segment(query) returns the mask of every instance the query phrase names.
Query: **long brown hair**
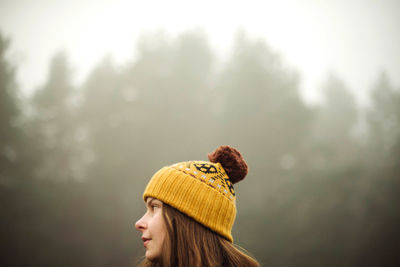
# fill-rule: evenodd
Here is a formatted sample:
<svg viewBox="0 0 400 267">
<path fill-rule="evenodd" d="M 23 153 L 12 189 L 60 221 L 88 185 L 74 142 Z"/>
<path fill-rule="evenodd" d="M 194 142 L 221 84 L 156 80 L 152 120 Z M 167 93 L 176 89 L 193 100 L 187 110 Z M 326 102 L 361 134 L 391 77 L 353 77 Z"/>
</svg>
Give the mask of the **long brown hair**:
<svg viewBox="0 0 400 267">
<path fill-rule="evenodd" d="M 199 267 L 235 267 L 239 266 L 250 267 L 259 267 L 260 265 L 256 260 L 249 256 L 223 237 L 205 227 L 169 205 L 163 203 L 162 209 L 167 231 L 167 235 L 163 247 L 163 252 L 161 258 L 156 262 L 152 262 L 146 259 L 142 262 L 140 266 L 145 267 Z"/>
</svg>

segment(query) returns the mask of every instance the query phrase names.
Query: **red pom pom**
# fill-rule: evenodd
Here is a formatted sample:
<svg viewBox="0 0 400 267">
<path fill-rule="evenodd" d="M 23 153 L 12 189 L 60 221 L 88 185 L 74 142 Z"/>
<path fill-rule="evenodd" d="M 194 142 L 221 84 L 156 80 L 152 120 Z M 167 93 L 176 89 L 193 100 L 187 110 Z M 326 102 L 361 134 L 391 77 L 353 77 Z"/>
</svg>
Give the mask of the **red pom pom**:
<svg viewBox="0 0 400 267">
<path fill-rule="evenodd" d="M 214 163 L 220 163 L 223 167 L 225 171 L 230 179 L 233 185 L 234 184 L 244 179 L 248 172 L 248 168 L 247 164 L 242 156 L 238 150 L 232 147 L 228 146 L 220 146 L 212 153 L 208 155 L 209 160 Z"/>
</svg>

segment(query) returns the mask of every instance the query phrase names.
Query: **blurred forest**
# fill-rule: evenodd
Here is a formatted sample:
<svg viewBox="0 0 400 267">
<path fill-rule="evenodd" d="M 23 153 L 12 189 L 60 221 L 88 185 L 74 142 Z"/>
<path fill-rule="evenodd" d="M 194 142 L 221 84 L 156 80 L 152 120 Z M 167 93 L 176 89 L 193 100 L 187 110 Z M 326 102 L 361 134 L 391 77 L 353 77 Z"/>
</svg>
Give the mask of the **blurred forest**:
<svg viewBox="0 0 400 267">
<path fill-rule="evenodd" d="M 244 31 L 236 34 L 231 55 L 226 61 L 219 60 L 204 33 L 190 30 L 173 39 L 160 32 L 145 34 L 135 45 L 136 57 L 117 67 L 107 55 L 92 71 L 79 87 L 72 84 L 72 68 L 65 52 L 54 54 L 49 66 L 47 81 L 29 97 L 22 97 L 15 77 L 16 67 L 6 59 L 12 41 L 0 34 L 0 152 L 1 266 L 133 266 L 144 253 L 139 233 L 134 229 L 134 224 L 144 211 L 142 192 L 151 175 L 164 165 L 191 159 L 203 160 L 219 145 L 229 144 L 240 149 L 250 167 L 248 178 L 236 185 L 238 212 L 233 234 L 236 243 L 248 250 L 265 266 L 400 266 L 400 193 L 400 90 L 392 85 L 390 78 L 384 73 L 378 75 L 370 89 L 370 105 L 364 109 L 358 108 L 355 98 L 343 80 L 333 74 L 328 77 L 321 88 L 324 98 L 323 104 L 310 106 L 303 101 L 299 91 L 300 77 L 296 70 L 289 68 L 265 41 L 250 39 Z M 356 135 L 354 129 L 360 123 L 366 127 Z"/>
</svg>

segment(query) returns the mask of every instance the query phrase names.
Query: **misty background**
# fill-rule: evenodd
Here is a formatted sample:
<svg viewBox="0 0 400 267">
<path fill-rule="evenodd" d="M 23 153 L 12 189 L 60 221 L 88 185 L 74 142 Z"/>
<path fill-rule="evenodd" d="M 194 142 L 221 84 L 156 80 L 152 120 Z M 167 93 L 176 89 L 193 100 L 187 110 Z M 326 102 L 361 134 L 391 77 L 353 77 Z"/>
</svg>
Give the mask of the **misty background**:
<svg viewBox="0 0 400 267">
<path fill-rule="evenodd" d="M 254 35 L 252 27 L 241 27 L 233 31 L 227 49 L 217 43 L 207 27 L 185 28 L 183 23 L 172 35 L 169 27 L 153 30 L 144 29 L 136 38 L 128 38 L 127 44 L 133 52 L 119 60 L 112 51 L 95 57 L 93 62 L 86 58 L 81 65 L 73 65 L 76 50 L 46 48 L 50 58 L 46 63 L 44 79 L 31 68 L 33 75 L 20 75 L 29 72 L 29 62 L 21 61 L 13 48 L 40 44 L 40 34 L 24 44 L 6 23 L 0 25 L 0 153 L 1 266 L 134 266 L 144 253 L 140 235 L 134 228 L 134 223 L 145 211 L 142 193 L 152 174 L 165 165 L 187 160 L 207 160 L 207 155 L 220 145 L 232 145 L 241 151 L 250 168 L 247 178 L 236 185 L 238 215 L 233 230 L 235 243 L 246 249 L 265 266 L 398 266 L 400 262 L 400 208 L 400 93 L 398 68 L 365 65 L 370 60 L 360 60 L 365 69 L 352 65 L 357 71 L 340 68 L 325 72 L 317 83 L 310 76 L 311 70 L 292 62 L 289 56 L 269 43 L 268 36 Z M 398 35 L 385 35 L 391 42 L 381 48 L 383 54 L 398 62 L 398 49 L 391 49 L 398 41 Z M 363 73 L 369 77 L 361 83 L 347 82 L 347 77 L 357 80 Z M 348 84 L 364 87 L 357 91 Z M 11 7 L 5 1 L 0 7 Z M 124 27 L 121 35 L 129 35 Z M 52 18 L 56 13 L 45 13 Z M 335 52 L 336 43 L 330 46 Z"/>
</svg>

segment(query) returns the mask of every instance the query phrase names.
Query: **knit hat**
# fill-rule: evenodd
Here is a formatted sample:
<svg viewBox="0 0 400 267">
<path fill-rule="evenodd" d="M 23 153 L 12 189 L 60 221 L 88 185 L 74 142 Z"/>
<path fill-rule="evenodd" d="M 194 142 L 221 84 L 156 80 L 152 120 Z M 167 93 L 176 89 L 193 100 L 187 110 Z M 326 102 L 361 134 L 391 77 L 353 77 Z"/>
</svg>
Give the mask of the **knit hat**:
<svg viewBox="0 0 400 267">
<path fill-rule="evenodd" d="M 149 197 L 156 198 L 184 213 L 198 222 L 233 242 L 231 231 L 236 215 L 235 193 L 233 185 L 243 179 L 247 175 L 248 167 L 245 161 L 238 150 L 229 146 L 221 146 L 212 153 L 208 155 L 210 162 L 206 161 L 190 161 L 177 163 L 169 166 L 164 167 L 154 174 L 147 186 L 144 192 L 143 197 L 145 201 Z"/>
</svg>

